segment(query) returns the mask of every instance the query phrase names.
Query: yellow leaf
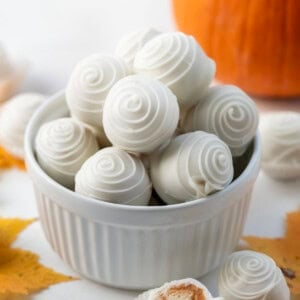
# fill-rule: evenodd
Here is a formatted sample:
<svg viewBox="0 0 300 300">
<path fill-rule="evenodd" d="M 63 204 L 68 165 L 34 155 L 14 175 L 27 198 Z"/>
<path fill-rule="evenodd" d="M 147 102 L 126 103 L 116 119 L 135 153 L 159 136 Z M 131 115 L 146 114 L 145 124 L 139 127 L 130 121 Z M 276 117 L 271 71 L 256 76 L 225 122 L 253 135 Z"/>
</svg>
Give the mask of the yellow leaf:
<svg viewBox="0 0 300 300">
<path fill-rule="evenodd" d="M 15 157 L 7 151 L 2 147 L 0 145 L 0 169 L 5 169 L 9 168 L 16 167 L 22 170 L 26 170 L 24 161 L 20 159 Z"/>
<path fill-rule="evenodd" d="M 11 249 L 7 248 L 7 249 L 0 250 L 0 294 L 5 295 L 10 295 L 21 294 L 26 295 L 29 293 L 48 287 L 50 285 L 62 282 L 73 280 L 72 277 L 63 275 L 41 265 L 38 261 L 38 256 L 28 251 L 17 249 Z"/>
<path fill-rule="evenodd" d="M 0 299 L 10 296 L 22 295 L 26 295 L 30 293 L 47 287 L 53 284 L 74 280 L 75 278 L 58 273 L 40 264 L 38 256 L 35 254 L 25 250 L 10 248 L 11 245 L 21 231 L 34 221 L 34 219 L 29 220 L 9 219 L 0 218 Z"/>
<path fill-rule="evenodd" d="M 28 225 L 32 223 L 35 219 L 24 220 L 18 219 L 12 219 L 0 218 L 0 249 L 5 247 L 9 247 L 15 240 L 20 232 L 25 229 Z"/>
<path fill-rule="evenodd" d="M 265 238 L 253 236 L 247 236 L 242 238 L 247 242 L 250 249 L 257 251 L 262 252 L 272 257 L 277 264 L 282 270 L 292 294 L 300 298 L 300 211 L 297 211 L 287 214 L 286 223 L 287 223 L 285 236 L 282 238 Z"/>
</svg>

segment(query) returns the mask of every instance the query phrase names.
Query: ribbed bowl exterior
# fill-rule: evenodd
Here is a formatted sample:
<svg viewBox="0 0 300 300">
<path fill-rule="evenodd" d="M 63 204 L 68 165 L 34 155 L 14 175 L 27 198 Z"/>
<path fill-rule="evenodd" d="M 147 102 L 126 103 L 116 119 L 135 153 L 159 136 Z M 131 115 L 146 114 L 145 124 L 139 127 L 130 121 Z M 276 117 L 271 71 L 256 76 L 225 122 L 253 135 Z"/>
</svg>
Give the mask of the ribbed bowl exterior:
<svg viewBox="0 0 300 300">
<path fill-rule="evenodd" d="M 251 192 L 250 190 L 241 197 L 237 197 L 235 203 L 220 213 L 204 221 L 200 220 L 186 224 L 161 226 L 157 228 L 153 227 L 132 227 L 120 226 L 90 220 L 70 211 L 43 194 L 35 188 L 39 214 L 46 237 L 55 251 L 74 269 L 84 276 L 99 282 L 119 287 L 137 289 L 158 286 L 162 283 L 177 278 L 193 277 L 198 278 L 218 266 L 227 255 L 231 253 L 238 242 L 242 231 L 250 200 Z"/>
<path fill-rule="evenodd" d="M 230 187 L 203 200 L 197 200 L 183 204 L 160 207 L 132 207 L 105 203 L 84 197 L 64 188 L 56 183 L 43 172 L 35 161 L 33 147 L 34 139 L 37 129 L 44 120 L 46 115 L 48 119 L 61 116 L 54 112 L 56 106 L 61 108 L 63 99 L 61 95 L 54 98 L 46 105 L 39 110 L 29 125 L 26 136 L 26 160 L 28 172 L 33 180 L 40 218 L 46 237 L 55 251 L 60 255 L 65 262 L 82 275 L 95 281 L 112 286 L 130 289 L 144 289 L 158 286 L 167 281 L 188 277 L 198 278 L 217 267 L 235 248 L 241 236 L 250 202 L 252 189 L 259 170 L 260 156 L 259 141 L 256 137 L 253 154 L 247 169 Z"/>
</svg>

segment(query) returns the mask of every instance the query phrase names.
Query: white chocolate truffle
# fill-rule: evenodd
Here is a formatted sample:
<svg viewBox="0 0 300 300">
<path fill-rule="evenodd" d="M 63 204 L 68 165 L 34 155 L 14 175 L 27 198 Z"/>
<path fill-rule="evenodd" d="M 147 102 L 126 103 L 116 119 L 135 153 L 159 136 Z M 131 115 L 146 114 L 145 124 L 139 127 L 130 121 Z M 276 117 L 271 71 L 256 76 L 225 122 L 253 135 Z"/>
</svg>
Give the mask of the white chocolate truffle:
<svg viewBox="0 0 300 300">
<path fill-rule="evenodd" d="M 136 54 L 146 43 L 156 36 L 160 34 L 160 32 L 150 27 L 148 28 L 143 28 L 127 34 L 122 37 L 116 47 L 115 52 L 115 56 L 120 58 L 124 60 L 131 71 L 133 69 L 133 65 Z"/>
<path fill-rule="evenodd" d="M 229 146 L 233 156 L 240 156 L 245 152 L 249 144 L 256 134 L 259 118 L 256 106 L 249 96 L 236 86 L 228 85 L 222 85 L 209 88 L 208 92 L 199 99 L 199 102 L 195 108 L 191 109 L 184 119 L 182 125 L 186 132 L 201 130 L 215 134 Z"/>
<path fill-rule="evenodd" d="M 176 97 L 168 88 L 159 81 L 139 75 L 132 75 L 121 80 L 113 86 L 105 102 L 103 116 L 103 124 L 106 135 L 113 145 L 130 152 L 139 153 L 149 153 L 153 151 L 171 138 L 175 131 L 179 120 L 179 109 Z"/>
<path fill-rule="evenodd" d="M 179 32 L 161 34 L 149 41 L 136 55 L 134 63 L 134 71 L 138 74 L 146 75 L 155 79 L 159 80 L 169 87 L 177 97 L 181 108 L 191 107 L 197 103 L 199 97 L 207 88 L 213 79 L 215 72 L 215 64 L 204 52 L 193 37 Z"/>
<path fill-rule="evenodd" d="M 184 300 L 203 299 L 207 300 L 212 299 L 222 299 L 220 298 L 213 298 L 209 291 L 203 284 L 196 280 L 191 278 L 185 278 L 187 279 L 176 280 L 166 283 L 162 286 L 158 288 L 150 290 L 138 296 L 135 300 Z"/>
<path fill-rule="evenodd" d="M 96 139 L 90 130 L 84 127 L 82 123 L 70 118 L 62 118 L 43 124 L 40 128 L 36 137 L 35 144 L 37 159 L 43 170 L 53 179 L 67 188 L 74 189 L 74 178 L 81 166 L 86 160 L 98 150 L 98 147 Z"/>
<path fill-rule="evenodd" d="M 116 147 L 108 147 L 99 151 L 85 162 L 77 174 L 75 180 L 75 191 L 81 194 L 107 202 L 118 203 L 130 205 L 147 205 L 150 199 L 152 186 L 148 175 L 141 160 Z"/>
<path fill-rule="evenodd" d="M 284 277 L 280 269 L 276 265 L 273 259 L 264 254 L 252 251 L 239 251 L 230 255 L 220 271 L 219 278 L 219 294 L 226 299 L 235 300 L 290 300 L 290 293 Z"/>
<path fill-rule="evenodd" d="M 66 100 L 72 116 L 76 119 L 95 127 L 100 128 L 102 127 L 102 116 L 103 106 L 108 93 L 112 86 L 118 81 L 129 74 L 128 68 L 122 60 L 108 55 L 98 54 L 94 54 L 85 58 L 78 63 L 72 73 L 66 89 Z"/>
<path fill-rule="evenodd" d="M 233 176 L 233 166 L 232 157 L 228 146 L 215 135 L 200 131 L 189 133 L 178 136 L 171 141 L 169 145 L 153 154 L 151 161 L 151 177 L 154 188 L 159 195 L 166 203 L 171 204 L 185 202 L 204 197 L 214 192 L 221 190 L 231 183 Z"/>
<path fill-rule="evenodd" d="M 262 140 L 262 168 L 269 176 L 280 179 L 291 179 L 300 177 L 300 114 L 295 112 L 275 112 L 273 113 L 268 113 L 261 118 L 260 125 L 260 129 Z"/>
<path fill-rule="evenodd" d="M 35 93 L 24 93 L 16 96 L 1 106 L 0 115 L 0 144 L 9 152 L 20 159 L 24 159 L 24 139 L 25 131 L 30 119 L 35 111 L 45 99 L 45 96 Z"/>
</svg>

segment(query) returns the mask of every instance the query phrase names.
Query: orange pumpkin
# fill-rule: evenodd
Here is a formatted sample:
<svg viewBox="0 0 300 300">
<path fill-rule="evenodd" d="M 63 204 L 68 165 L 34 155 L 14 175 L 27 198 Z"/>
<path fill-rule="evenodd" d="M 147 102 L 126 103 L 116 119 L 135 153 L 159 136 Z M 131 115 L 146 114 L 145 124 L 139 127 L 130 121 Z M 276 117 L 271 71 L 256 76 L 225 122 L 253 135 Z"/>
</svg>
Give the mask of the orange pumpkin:
<svg viewBox="0 0 300 300">
<path fill-rule="evenodd" d="M 173 0 L 175 19 L 180 30 L 195 36 L 205 50 L 217 63 L 217 78 L 225 83 L 234 83 L 250 93 L 259 95 L 277 97 L 292 97 L 300 95 L 300 0 Z"/>
</svg>

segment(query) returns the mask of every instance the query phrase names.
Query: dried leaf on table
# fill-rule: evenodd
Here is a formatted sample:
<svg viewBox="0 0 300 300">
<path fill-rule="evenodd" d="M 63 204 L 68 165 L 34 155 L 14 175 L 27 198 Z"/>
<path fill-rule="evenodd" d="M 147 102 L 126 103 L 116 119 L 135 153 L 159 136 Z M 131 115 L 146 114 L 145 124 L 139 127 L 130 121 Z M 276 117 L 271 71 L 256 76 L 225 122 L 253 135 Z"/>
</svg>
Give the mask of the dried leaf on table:
<svg viewBox="0 0 300 300">
<path fill-rule="evenodd" d="M 286 233 L 284 237 L 280 238 L 265 238 L 253 236 L 249 236 L 243 237 L 243 240 L 246 241 L 250 249 L 257 251 L 262 252 L 272 257 L 277 264 L 281 269 L 285 277 L 292 294 L 298 298 L 296 299 L 300 299 L 300 211 L 296 211 L 287 214 L 286 221 Z"/>
<path fill-rule="evenodd" d="M 0 169 L 6 169 L 14 167 L 16 167 L 22 170 L 26 170 L 24 161 L 20 159 L 15 157 L 9 153 L 2 147 L 0 145 Z"/>
<path fill-rule="evenodd" d="M 4 248 L 4 247 L 8 248 L 15 240 L 20 232 L 24 230 L 28 225 L 35 221 L 35 219 L 22 220 L 22 219 L 1 218 L 0 219 L 0 249 Z"/>
<path fill-rule="evenodd" d="M 74 278 L 60 274 L 40 264 L 38 256 L 28 251 L 17 249 L 4 249 L 0 251 L 0 294 L 27 294 L 47 287 L 53 284 L 69 281 Z"/>
<path fill-rule="evenodd" d="M 35 254 L 29 251 L 13 248 L 10 247 L 12 243 L 17 237 L 19 233 L 35 220 L 6 219 L 0 218 L 0 298 L 1 298 L 13 295 L 27 295 L 32 292 L 45 288 L 53 284 L 74 280 L 74 278 L 60 274 L 44 266 L 39 263 L 39 257 Z"/>
</svg>

